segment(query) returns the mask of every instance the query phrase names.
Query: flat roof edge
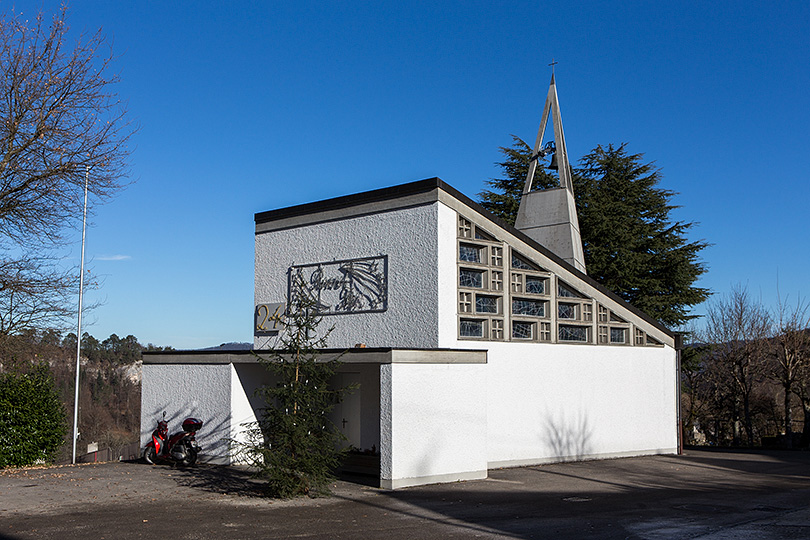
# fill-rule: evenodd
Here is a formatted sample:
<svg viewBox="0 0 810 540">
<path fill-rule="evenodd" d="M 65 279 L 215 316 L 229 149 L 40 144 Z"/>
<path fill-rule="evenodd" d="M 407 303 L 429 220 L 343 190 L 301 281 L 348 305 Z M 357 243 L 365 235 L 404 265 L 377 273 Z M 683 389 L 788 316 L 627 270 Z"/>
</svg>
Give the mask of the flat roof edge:
<svg viewBox="0 0 810 540">
<path fill-rule="evenodd" d="M 362 363 L 383 364 L 487 364 L 487 351 L 482 349 L 405 349 L 383 348 L 351 348 L 349 349 L 325 349 L 320 352 L 319 361 L 327 362 L 337 360 L 344 364 Z M 143 353 L 143 364 L 149 365 L 208 364 L 212 365 L 233 364 L 252 364 L 259 363 L 261 358 L 267 358 L 271 355 L 268 350 L 251 351 L 156 351 Z"/>
<path fill-rule="evenodd" d="M 388 201 L 428 192 L 438 188 L 445 189 L 449 187 L 437 177 L 417 181 L 359 193 L 272 210 L 256 213 L 254 219 L 256 225 L 313 214 L 340 210 L 357 206 Z"/>
<path fill-rule="evenodd" d="M 292 220 L 318 213 L 339 213 L 343 210 L 355 207 L 374 205 L 378 203 L 422 195 L 434 190 L 438 192 L 436 201 L 441 201 L 442 197 L 441 192 L 446 193 L 527 244 L 537 251 L 565 268 L 577 277 L 598 290 L 612 300 L 626 307 L 630 312 L 644 320 L 674 342 L 675 333 L 655 318 L 633 305 L 586 274 L 577 269 L 547 248 L 491 213 L 478 203 L 436 177 L 417 181 L 330 199 L 263 212 L 255 214 L 256 233 L 267 232 L 260 225 L 278 221 Z M 376 211 L 386 211 L 396 209 L 400 205 L 394 204 L 383 208 L 382 204 Z M 333 219 L 345 219 L 347 215 L 342 215 Z M 291 226 L 299 226 L 303 223 L 292 223 Z"/>
</svg>

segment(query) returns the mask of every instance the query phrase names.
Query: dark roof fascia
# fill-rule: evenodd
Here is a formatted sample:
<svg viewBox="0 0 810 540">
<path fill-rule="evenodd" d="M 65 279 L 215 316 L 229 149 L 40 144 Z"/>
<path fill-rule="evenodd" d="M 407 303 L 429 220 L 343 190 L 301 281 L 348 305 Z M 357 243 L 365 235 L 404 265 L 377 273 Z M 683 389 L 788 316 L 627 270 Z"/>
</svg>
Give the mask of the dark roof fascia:
<svg viewBox="0 0 810 540">
<path fill-rule="evenodd" d="M 351 348 L 326 348 L 317 350 L 318 357 L 317 362 L 329 362 L 337 359 L 341 364 L 370 363 L 374 364 L 399 363 L 486 363 L 487 349 L 409 348 L 371 347 L 353 347 Z M 231 352 L 227 351 L 184 350 L 180 351 L 154 351 L 144 352 L 143 361 L 144 365 L 189 364 L 203 364 L 212 365 L 257 363 L 261 360 L 281 356 L 290 358 L 293 354 L 278 350 L 267 349 Z M 438 353 L 439 357 L 414 359 L 412 354 L 409 359 L 408 353 Z M 464 355 L 463 359 L 458 358 L 459 354 Z M 399 351 L 405 355 L 398 355 Z"/>
<path fill-rule="evenodd" d="M 348 208 L 365 204 L 392 200 L 421 193 L 428 192 L 446 185 L 438 178 L 434 177 L 404 184 L 354 194 L 262 212 L 255 214 L 254 219 L 256 224 L 265 223 L 295 217 Z"/>
<path fill-rule="evenodd" d="M 154 351 L 144 351 L 141 353 L 145 356 L 155 355 L 155 356 L 168 354 L 181 356 L 184 355 L 198 355 L 202 354 L 209 355 L 251 355 L 255 353 L 266 353 L 266 350 L 232 350 L 234 351 L 220 350 L 190 349 L 186 350 Z M 380 347 L 376 348 L 368 347 L 360 348 L 335 348 L 319 349 L 318 352 L 325 354 L 335 354 L 348 351 L 352 351 L 373 352 L 377 353 L 382 352 L 389 352 L 395 349 L 388 347 Z M 438 349 L 423 349 L 426 350 L 440 350 Z"/>
<path fill-rule="evenodd" d="M 440 189 L 480 214 L 484 218 L 518 238 L 546 257 L 565 268 L 577 277 L 595 288 L 616 302 L 623 305 L 633 313 L 674 339 L 675 334 L 660 322 L 620 297 L 525 234 L 491 213 L 479 204 L 437 177 L 335 198 L 254 214 L 256 224 L 322 212 L 343 209 L 370 203 L 388 201 Z"/>
</svg>

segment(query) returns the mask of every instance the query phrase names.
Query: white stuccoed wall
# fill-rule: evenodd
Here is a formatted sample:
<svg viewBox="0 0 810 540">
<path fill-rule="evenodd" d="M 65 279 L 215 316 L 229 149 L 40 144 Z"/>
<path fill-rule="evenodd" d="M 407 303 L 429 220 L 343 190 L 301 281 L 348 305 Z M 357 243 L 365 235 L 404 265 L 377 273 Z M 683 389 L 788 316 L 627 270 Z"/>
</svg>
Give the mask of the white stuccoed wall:
<svg viewBox="0 0 810 540">
<path fill-rule="evenodd" d="M 421 484 L 485 478 L 487 474 L 486 437 L 486 364 L 387 364 L 381 366 L 381 486 L 390 489 Z"/>
<path fill-rule="evenodd" d="M 231 412 L 232 367 L 228 364 L 150 364 L 144 363 L 143 368 L 141 406 L 141 449 L 147 444 L 164 410 L 168 421 L 170 434 L 182 430 L 182 420 L 190 416 L 200 419 L 204 422 L 202 429 L 197 433 L 197 442 L 202 448 L 199 458 L 201 462 L 227 463 L 227 444 L 225 440 L 230 436 Z"/>
<path fill-rule="evenodd" d="M 459 340 L 457 336 L 457 277 L 456 248 L 457 213 L 441 204 L 439 210 L 439 348 L 488 349 L 487 378 L 487 419 L 488 433 L 487 454 L 490 467 L 538 463 L 564 460 L 662 453 L 673 453 L 677 450 L 676 413 L 676 355 L 671 347 L 647 347 L 517 343 Z"/>
<path fill-rule="evenodd" d="M 438 202 L 425 206 L 259 234 L 255 238 L 255 304 L 287 301 L 287 270 L 294 265 L 328 262 L 338 260 L 388 255 L 388 308 L 386 312 L 331 316 L 324 317 L 323 327 L 336 326 L 329 338 L 328 347 L 350 347 L 357 343 L 364 343 L 372 347 L 430 348 L 438 345 L 438 317 L 435 293 L 437 284 L 437 222 Z M 276 339 L 256 337 L 254 344 L 257 349 L 270 347 Z"/>
<path fill-rule="evenodd" d="M 246 429 L 259 420 L 256 414 L 264 404 L 260 397 L 256 395 L 256 391 L 260 386 L 272 383 L 272 378 L 264 366 L 257 364 L 230 364 L 231 372 L 231 402 L 230 437 L 236 441 L 247 442 Z M 240 461 L 238 454 L 234 456 L 235 461 Z"/>
<path fill-rule="evenodd" d="M 675 351 L 670 347 L 617 347 L 586 345 L 506 343 L 457 339 L 457 213 L 440 202 L 430 205 L 256 235 L 256 303 L 282 302 L 287 296 L 287 271 L 290 266 L 388 254 L 388 312 L 325 317 L 325 325 L 336 325 L 328 346 L 349 347 L 360 341 L 372 347 L 488 349 L 487 365 L 388 364 L 380 367 L 380 431 L 382 482 L 389 487 L 479 477 L 489 467 L 577 459 L 676 452 Z M 256 339 L 256 348 L 268 345 L 269 339 Z"/>
</svg>

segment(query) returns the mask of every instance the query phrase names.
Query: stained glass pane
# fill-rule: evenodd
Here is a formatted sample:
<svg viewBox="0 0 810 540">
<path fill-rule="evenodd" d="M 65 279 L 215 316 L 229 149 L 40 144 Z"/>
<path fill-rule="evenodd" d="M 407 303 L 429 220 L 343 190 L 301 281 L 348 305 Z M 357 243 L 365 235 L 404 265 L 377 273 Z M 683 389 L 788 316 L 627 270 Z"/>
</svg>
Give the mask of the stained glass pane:
<svg viewBox="0 0 810 540">
<path fill-rule="evenodd" d="M 559 328 L 559 340 L 564 341 L 568 341 L 587 342 L 587 328 L 575 326 L 564 326 L 562 324 Z"/>
<path fill-rule="evenodd" d="M 532 329 L 533 323 L 524 322 L 518 321 L 513 321 L 512 326 L 512 337 L 518 339 L 532 339 Z"/>
<path fill-rule="evenodd" d="M 465 269 L 460 269 L 459 283 L 461 287 L 483 288 L 483 272 Z"/>
<path fill-rule="evenodd" d="M 512 267 L 516 269 L 531 270 L 537 270 L 537 267 L 513 252 L 511 260 Z"/>
<path fill-rule="evenodd" d="M 576 319 L 576 305 L 572 304 L 560 303 L 558 306 L 558 317 L 561 319 Z"/>
<path fill-rule="evenodd" d="M 514 314 L 535 316 L 540 317 L 545 317 L 545 302 L 540 301 L 517 299 L 513 299 L 512 304 L 512 311 Z"/>
<path fill-rule="evenodd" d="M 558 283 L 558 297 L 578 298 L 582 296 L 580 295 L 562 283 Z"/>
<path fill-rule="evenodd" d="M 465 337 L 483 337 L 483 332 L 484 326 L 483 321 L 473 320 L 464 320 L 464 319 L 460 321 L 460 336 Z"/>
<path fill-rule="evenodd" d="M 530 276 L 526 276 L 526 292 L 533 294 L 545 294 L 545 279 Z"/>
<path fill-rule="evenodd" d="M 464 244 L 459 244 L 459 258 L 461 261 L 470 262 L 481 263 L 481 248 L 477 246 L 473 246 Z"/>
<path fill-rule="evenodd" d="M 498 298 L 496 297 L 477 295 L 476 300 L 476 312 L 483 313 L 498 313 Z"/>
</svg>

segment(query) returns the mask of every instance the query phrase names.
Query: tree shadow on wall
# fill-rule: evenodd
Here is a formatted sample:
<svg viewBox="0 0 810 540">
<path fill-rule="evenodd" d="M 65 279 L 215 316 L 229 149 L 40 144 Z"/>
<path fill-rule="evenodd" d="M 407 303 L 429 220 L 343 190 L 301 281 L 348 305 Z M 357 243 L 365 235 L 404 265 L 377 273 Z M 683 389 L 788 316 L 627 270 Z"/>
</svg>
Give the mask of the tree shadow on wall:
<svg viewBox="0 0 810 540">
<path fill-rule="evenodd" d="M 555 457 L 562 461 L 576 461 L 593 453 L 593 448 L 591 444 L 592 430 L 589 425 L 587 418 L 581 411 L 575 419 L 567 419 L 563 417 L 556 419 L 550 414 L 544 415 L 546 419 L 543 429 L 542 441 L 550 445 Z"/>
</svg>

